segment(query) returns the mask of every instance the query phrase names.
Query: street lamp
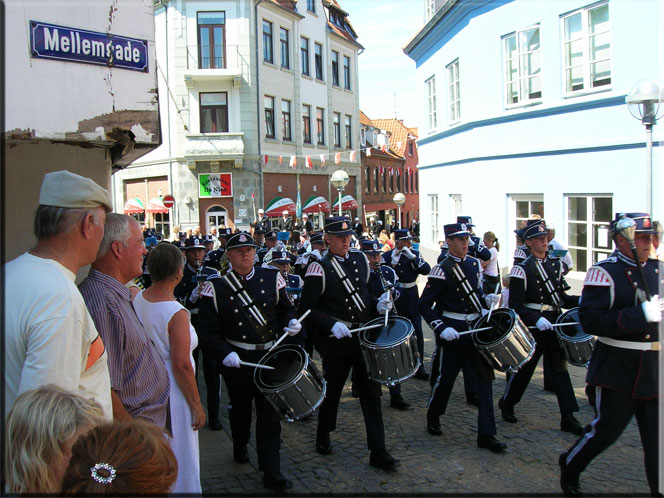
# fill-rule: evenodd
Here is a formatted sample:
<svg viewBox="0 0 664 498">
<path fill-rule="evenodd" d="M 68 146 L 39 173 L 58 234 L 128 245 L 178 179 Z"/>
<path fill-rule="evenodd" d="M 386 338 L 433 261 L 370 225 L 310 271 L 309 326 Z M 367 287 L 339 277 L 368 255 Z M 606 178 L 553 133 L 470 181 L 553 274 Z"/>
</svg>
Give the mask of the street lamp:
<svg viewBox="0 0 664 498">
<path fill-rule="evenodd" d="M 342 216 L 342 192 L 349 181 L 349 177 L 347 173 L 343 170 L 336 170 L 332 175 L 330 179 L 331 184 L 338 190 L 339 194 L 339 205 L 338 209 L 339 213 L 339 216 Z"/>
<path fill-rule="evenodd" d="M 631 88 L 629 93 L 625 98 L 630 114 L 641 121 L 645 126 L 646 132 L 646 210 L 652 217 L 652 182 L 653 178 L 652 169 L 652 129 L 660 116 L 662 108 L 659 103 L 664 102 L 664 87 L 654 80 L 650 79 L 644 79 L 639 81 Z"/>
<path fill-rule="evenodd" d="M 395 194 L 393 198 L 393 202 L 397 205 L 398 209 L 398 227 L 401 228 L 401 206 L 405 203 L 406 199 L 404 194 L 399 192 Z"/>
</svg>

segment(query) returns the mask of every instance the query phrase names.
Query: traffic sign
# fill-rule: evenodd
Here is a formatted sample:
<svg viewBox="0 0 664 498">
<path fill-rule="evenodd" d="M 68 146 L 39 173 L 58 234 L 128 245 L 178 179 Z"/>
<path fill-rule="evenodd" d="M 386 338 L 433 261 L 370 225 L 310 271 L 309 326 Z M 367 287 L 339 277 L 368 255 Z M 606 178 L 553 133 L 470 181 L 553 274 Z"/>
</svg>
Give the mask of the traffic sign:
<svg viewBox="0 0 664 498">
<path fill-rule="evenodd" d="M 169 209 L 173 207 L 175 203 L 175 198 L 171 195 L 167 195 L 163 197 L 162 201 L 165 207 L 169 208 Z"/>
</svg>

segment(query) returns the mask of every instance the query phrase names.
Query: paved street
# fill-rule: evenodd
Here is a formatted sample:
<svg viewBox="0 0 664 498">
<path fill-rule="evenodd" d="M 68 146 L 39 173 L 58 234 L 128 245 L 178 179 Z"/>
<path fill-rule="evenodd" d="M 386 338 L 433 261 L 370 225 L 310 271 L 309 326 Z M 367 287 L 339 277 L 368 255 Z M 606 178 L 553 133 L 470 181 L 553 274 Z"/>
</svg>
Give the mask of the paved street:
<svg viewBox="0 0 664 498">
<path fill-rule="evenodd" d="M 388 452 L 401 461 L 401 467 L 392 474 L 370 467 L 363 420 L 358 400 L 352 397 L 349 381 L 341 400 L 337 431 L 331 434 L 334 454 L 321 456 L 315 450 L 316 416 L 304 421 L 283 425 L 283 443 L 281 453 L 282 472 L 294 482 L 292 493 L 307 494 L 466 494 L 559 494 L 557 457 L 574 442 L 575 436 L 559 431 L 560 419 L 555 395 L 542 390 L 541 362 L 522 401 L 516 408 L 519 424 L 508 424 L 500 417 L 497 401 L 505 386 L 504 375 L 499 373 L 493 385 L 498 437 L 508 443 L 508 451 L 500 456 L 476 447 L 476 407 L 466 404 L 461 375 L 457 380 L 446 414 L 440 419 L 444 432 L 442 438 L 428 435 L 425 426 L 425 409 L 430 390 L 428 382 L 411 378 L 403 384 L 403 395 L 413 406 L 408 412 L 389 408 L 389 394 L 385 388 L 382 402 Z M 227 412 L 222 410 L 223 431 L 213 432 L 206 426 L 200 433 L 201 457 L 201 476 L 204 494 L 271 494 L 262 485 L 262 473 L 258 473 L 254 433 L 249 448 L 250 464 L 236 464 L 232 458 L 232 446 Z M 633 421 L 617 443 L 593 462 L 582 476 L 582 490 L 588 494 L 649 494 L 644 471 L 642 451 L 637 427 Z M 587 402 L 584 391 L 585 369 L 571 366 L 572 380 L 581 409 L 577 417 L 584 424 L 591 420 L 593 411 Z M 434 344 L 432 332 L 425 326 L 425 360 L 428 369 Z M 228 398 L 223 392 L 222 407 L 226 406 Z M 321 366 L 317 353 L 314 360 Z"/>
</svg>

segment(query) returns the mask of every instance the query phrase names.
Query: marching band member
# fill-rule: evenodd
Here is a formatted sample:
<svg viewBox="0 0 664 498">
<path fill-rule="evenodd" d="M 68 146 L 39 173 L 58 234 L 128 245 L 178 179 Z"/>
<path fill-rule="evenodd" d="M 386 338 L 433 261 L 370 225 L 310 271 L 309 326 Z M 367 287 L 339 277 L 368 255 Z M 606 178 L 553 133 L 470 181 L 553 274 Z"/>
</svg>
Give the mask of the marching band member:
<svg viewBox="0 0 664 498">
<path fill-rule="evenodd" d="M 611 235 L 617 249 L 613 255 L 595 264 L 586 274 L 579 311 L 580 320 L 586 333 L 599 336 L 590 361 L 586 381 L 595 387 L 595 419 L 586 427 L 585 432 L 559 460 L 561 471 L 560 485 L 566 496 L 581 496 L 578 477 L 592 460 L 615 442 L 635 414 L 644 451 L 646 476 L 653 496 L 659 496 L 659 458 L 658 407 L 660 394 L 658 381 L 661 340 L 659 333 L 664 301 L 656 295 L 649 298 L 649 290 L 658 293 L 664 284 L 664 263 L 648 258 L 653 230 L 649 215 L 644 213 L 626 213 L 624 221 L 619 214 L 611 224 Z M 621 229 L 630 226 L 633 220 L 634 237 L 629 235 Z M 636 248 L 638 263 L 635 259 L 630 238 Z"/>
<path fill-rule="evenodd" d="M 279 270 L 287 285 L 286 290 L 289 297 L 297 310 L 299 307 L 302 289 L 304 282 L 301 276 L 291 273 L 291 254 L 287 252 L 282 244 L 279 244 L 269 251 L 264 260 L 263 267 L 271 267 Z"/>
<path fill-rule="evenodd" d="M 273 230 L 264 233 L 264 246 L 257 249 L 256 254 L 256 259 L 254 263 L 255 265 L 260 266 L 262 265 L 267 252 L 277 245 L 277 231 Z"/>
<path fill-rule="evenodd" d="M 579 297 L 567 295 L 562 287 L 563 265 L 559 258 L 548 258 L 547 236 L 548 232 L 543 219 L 528 220 L 523 232 L 523 238 L 531 253 L 522 263 L 513 266 L 510 275 L 510 298 L 509 307 L 515 310 L 526 325 L 537 327 L 532 333 L 536 342 L 535 351 L 531 359 L 520 368 L 508 381 L 505 392 L 499 403 L 503 419 L 513 424 L 518 421 L 514 413 L 514 406 L 521 400 L 540 358 L 543 354 L 552 367 L 553 387 L 557 397 L 561 415 L 560 430 L 579 435 L 583 432 L 583 427 L 573 415 L 579 408 L 573 391 L 564 350 L 560 347 L 553 324 L 561 313 L 561 308 L 572 308 L 578 306 Z"/>
<path fill-rule="evenodd" d="M 364 364 L 357 335 L 350 334 L 349 330 L 366 322 L 380 313 L 385 313 L 391 305 L 388 293 L 384 293 L 378 300 L 371 297 L 368 286 L 370 276 L 368 260 L 363 253 L 349 249 L 352 230 L 346 217 L 337 216 L 325 218 L 325 239 L 329 250 L 319 261 L 310 264 L 305 277 L 301 306 L 311 311 L 306 323 L 308 330 L 315 330 L 317 347 L 322 357 L 324 374 L 327 384 L 326 396 L 320 407 L 316 440 L 316 452 L 327 456 L 332 453 L 329 433 L 336 429 L 338 405 L 345 382 L 351 369 L 355 372 L 355 386 L 360 396 L 360 403 L 364 417 L 370 454 L 370 465 L 387 470 L 394 470 L 400 463 L 386 451 L 383 420 L 380 399 L 382 385 L 369 379 Z"/>
<path fill-rule="evenodd" d="M 496 305 L 500 298 L 492 293 L 484 298 L 480 281 L 480 262 L 475 258 L 467 256 L 470 232 L 464 223 L 456 223 L 443 226 L 449 252 L 447 257 L 433 268 L 419 302 L 419 310 L 434 332 L 436 339 L 436 349 L 432 361 L 431 382 L 432 390 L 427 412 L 427 429 L 430 434 L 440 437 L 443 433 L 439 417 L 444 414 L 457 376 L 464 362 L 469 359 L 478 379 L 478 427 L 477 446 L 500 454 L 508 446 L 495 438 L 496 431 L 492 395 L 493 367 L 481 356 L 468 333 L 461 337 L 459 332 L 469 330 L 471 323 L 487 311 L 485 301 Z"/>
</svg>

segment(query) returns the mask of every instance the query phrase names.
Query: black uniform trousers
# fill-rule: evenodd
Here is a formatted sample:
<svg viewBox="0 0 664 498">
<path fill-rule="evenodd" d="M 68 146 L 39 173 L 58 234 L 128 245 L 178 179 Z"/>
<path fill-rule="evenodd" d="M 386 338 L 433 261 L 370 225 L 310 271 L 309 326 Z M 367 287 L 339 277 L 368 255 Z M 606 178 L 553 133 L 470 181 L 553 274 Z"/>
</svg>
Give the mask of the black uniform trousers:
<svg viewBox="0 0 664 498">
<path fill-rule="evenodd" d="M 465 335 L 454 341 L 445 341 L 437 336 L 437 347 L 432 360 L 430 383 L 432 388 L 431 396 L 428 403 L 428 413 L 436 417 L 445 414 L 450 395 L 454 386 L 455 381 L 464 363 L 468 359 L 477 377 L 478 413 L 478 436 L 488 436 L 496 434 L 496 429 L 493 405 L 492 383 L 494 378 L 492 367 L 481 356 L 474 345 L 470 335 Z M 458 331 L 466 330 L 467 326 L 453 327 Z"/>
<path fill-rule="evenodd" d="M 508 381 L 503 398 L 507 406 L 513 406 L 519 403 L 530 381 L 540 359 L 543 355 L 551 366 L 551 378 L 558 402 L 561 416 L 569 415 L 580 410 L 574 393 L 570 377 L 567 368 L 567 363 L 564 351 L 559 344 L 555 330 L 549 330 L 541 331 L 536 329 L 531 331 L 536 342 L 535 351 L 531 359 L 516 372 Z M 555 323 L 557 314 L 545 311 L 544 315 L 551 323 Z"/>
<path fill-rule="evenodd" d="M 362 357 L 357 334 L 350 338 L 339 339 L 329 338 L 329 345 L 322 355 L 323 372 L 327 385 L 326 395 L 320 407 L 318 418 L 318 432 L 330 432 L 336 429 L 337 414 L 342 390 L 352 368 L 354 388 L 358 393 L 366 427 L 368 449 L 373 450 L 385 450 L 385 438 L 381 404 L 380 400 L 381 392 L 381 385 L 369 379 Z M 338 341 L 343 344 L 334 344 Z"/>
<path fill-rule="evenodd" d="M 217 356 L 206 342 L 201 340 L 199 334 L 199 344 L 192 353 L 195 363 L 195 374 L 197 377 L 199 358 L 199 351 L 202 355 L 203 371 L 207 394 L 206 396 L 208 412 L 208 422 L 219 420 L 220 388 L 221 388 L 220 367 L 223 358 L 217 358 Z M 195 330 L 197 325 L 197 314 L 192 314 L 191 320 Z"/>
<path fill-rule="evenodd" d="M 586 431 L 574 444 L 566 454 L 566 464 L 572 472 L 581 473 L 593 459 L 617 440 L 629 423 L 635 414 L 644 451 L 645 469 L 648 482 L 652 493 L 658 493 L 659 478 L 658 427 L 659 422 L 658 407 L 659 402 L 658 398 L 646 400 L 633 398 L 628 394 L 607 388 L 596 386 L 595 419 L 586 427 Z"/>
<path fill-rule="evenodd" d="M 280 471 L 280 458 L 279 454 L 281 433 L 280 415 L 269 403 L 256 386 L 253 380 L 255 368 L 242 366 L 238 368 L 226 367 L 222 365 L 221 370 L 227 388 L 231 406 L 229 415 L 232 437 L 234 445 L 247 445 L 250 439 L 250 431 L 252 416 L 252 400 L 256 405 L 256 440 L 259 470 L 269 472 L 276 473 Z M 243 361 L 258 363 L 267 351 L 251 351 L 235 348 L 234 349 Z"/>
</svg>

